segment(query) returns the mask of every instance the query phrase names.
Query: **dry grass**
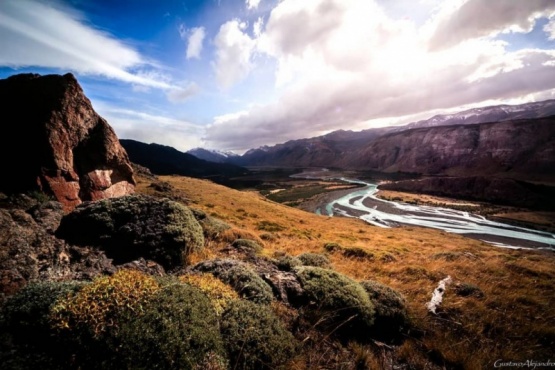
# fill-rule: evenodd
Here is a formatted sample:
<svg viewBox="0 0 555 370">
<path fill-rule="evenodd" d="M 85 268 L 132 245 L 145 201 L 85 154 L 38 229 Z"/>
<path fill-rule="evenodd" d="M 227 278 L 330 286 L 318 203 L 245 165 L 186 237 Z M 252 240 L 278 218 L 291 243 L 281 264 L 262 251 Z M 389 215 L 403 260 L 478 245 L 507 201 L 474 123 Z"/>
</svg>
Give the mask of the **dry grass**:
<svg viewBox="0 0 555 370">
<path fill-rule="evenodd" d="M 403 344 L 386 350 L 389 363 L 407 363 L 409 369 L 440 368 L 455 368 L 468 369 L 491 368 L 497 359 L 512 360 L 547 360 L 552 357 L 555 346 L 555 259 L 553 253 L 502 249 L 474 240 L 436 230 L 413 227 L 386 229 L 371 226 L 358 219 L 320 216 L 272 202 L 254 192 L 240 192 L 202 180 L 180 177 L 167 176 L 160 179 L 169 183 L 189 200 L 189 205 L 200 209 L 234 226 L 243 235 L 248 233 L 250 239 L 269 232 L 260 228 L 261 221 L 279 225 L 282 231 L 272 231 L 275 238 L 266 241 L 263 253 L 271 257 L 276 252 L 296 255 L 306 252 L 324 253 L 323 244 L 334 241 L 344 247 L 358 247 L 372 254 L 373 258 L 350 258 L 339 252 L 328 253 L 334 269 L 358 280 L 372 279 L 392 287 L 405 295 L 414 327 Z M 453 285 L 448 287 L 437 316 L 428 313 L 425 306 L 438 282 L 448 275 L 452 277 Z M 483 293 L 483 297 L 455 295 L 454 285 L 461 283 L 476 285 Z M 375 364 L 384 354 L 373 349 L 365 361 Z M 138 192 L 152 191 L 147 180 L 139 180 Z M 369 348 L 357 348 L 354 355 L 361 357 Z M 307 362 L 297 358 L 293 362 L 295 368 L 304 368 L 298 364 Z M 214 245 L 213 256 L 221 245 Z M 229 243 L 226 238 L 219 243 Z"/>
</svg>

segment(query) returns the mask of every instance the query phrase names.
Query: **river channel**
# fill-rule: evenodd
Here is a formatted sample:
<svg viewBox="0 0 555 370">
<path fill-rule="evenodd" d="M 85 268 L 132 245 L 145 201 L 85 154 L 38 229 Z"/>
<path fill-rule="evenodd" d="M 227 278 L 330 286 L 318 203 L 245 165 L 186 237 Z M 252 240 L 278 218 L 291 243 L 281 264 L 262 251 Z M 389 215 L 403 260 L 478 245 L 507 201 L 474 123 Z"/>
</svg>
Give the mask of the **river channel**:
<svg viewBox="0 0 555 370">
<path fill-rule="evenodd" d="M 340 178 L 342 181 L 364 185 L 365 186 L 330 202 L 326 205 L 317 209 L 317 213 L 330 216 L 339 215 L 350 217 L 357 217 L 373 225 L 386 228 L 395 227 L 406 225 L 434 228 L 480 240 L 500 247 L 513 248 L 526 248 L 555 250 L 555 234 L 506 224 L 489 220 L 482 216 L 452 209 L 429 206 L 422 206 L 384 200 L 376 197 L 377 190 L 377 184 L 352 179 Z M 321 176 L 320 172 L 298 174 L 294 177 L 315 178 L 321 177 L 330 178 L 329 176 Z"/>
</svg>

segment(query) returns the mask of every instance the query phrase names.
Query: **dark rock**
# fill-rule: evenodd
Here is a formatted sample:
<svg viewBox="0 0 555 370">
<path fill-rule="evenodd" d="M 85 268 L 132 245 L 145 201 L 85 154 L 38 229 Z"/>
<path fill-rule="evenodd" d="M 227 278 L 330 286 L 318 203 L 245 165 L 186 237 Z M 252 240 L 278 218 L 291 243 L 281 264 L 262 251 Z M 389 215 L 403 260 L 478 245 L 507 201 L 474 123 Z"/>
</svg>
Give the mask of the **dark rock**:
<svg viewBox="0 0 555 370">
<path fill-rule="evenodd" d="M 139 258 L 151 259 L 168 269 L 178 267 L 186 263 L 189 255 L 192 251 L 202 248 L 204 244 L 204 239 L 201 227 L 188 208 L 168 199 L 161 199 L 145 196 L 136 195 L 84 203 L 63 218 L 56 235 L 69 243 L 81 246 L 94 246 L 102 250 L 118 264 L 134 261 Z"/>
<path fill-rule="evenodd" d="M 0 164 L 5 174 L 10 174 L 9 181 L 1 181 L 0 190 L 9 193 L 22 193 L 39 190 L 52 195 L 69 210 L 85 200 L 92 200 L 125 195 L 134 191 L 133 171 L 125 151 L 121 146 L 113 130 L 104 119 L 97 114 L 73 75 L 52 75 L 22 74 L 0 80 L 0 107 L 5 117 L 9 117 L 3 126 L 3 133 L 0 137 Z M 13 148 L 32 148 L 33 155 L 14 155 Z"/>
</svg>

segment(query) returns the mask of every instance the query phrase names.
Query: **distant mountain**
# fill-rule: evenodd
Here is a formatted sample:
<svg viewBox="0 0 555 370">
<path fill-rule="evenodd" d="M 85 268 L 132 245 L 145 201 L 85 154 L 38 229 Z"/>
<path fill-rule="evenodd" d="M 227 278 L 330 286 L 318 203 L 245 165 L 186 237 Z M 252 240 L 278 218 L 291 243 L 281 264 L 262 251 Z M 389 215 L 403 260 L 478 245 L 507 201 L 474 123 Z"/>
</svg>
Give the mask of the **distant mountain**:
<svg viewBox="0 0 555 370">
<path fill-rule="evenodd" d="M 364 148 L 351 152 L 345 158 L 344 167 L 387 172 L 403 172 L 427 175 L 510 177 L 515 179 L 555 181 L 555 115 L 551 117 L 465 125 L 446 126 L 419 128 L 386 134 L 375 140 Z"/>
<path fill-rule="evenodd" d="M 292 167 L 330 167 L 337 166 L 344 162 L 345 156 L 355 148 L 361 148 L 377 138 L 393 130 L 392 128 L 377 128 L 358 132 L 341 130 L 333 132 L 323 136 L 305 139 L 293 140 L 270 147 L 266 146 L 260 148 L 248 150 L 243 156 L 231 158 L 230 162 L 245 166 L 269 166 Z"/>
<path fill-rule="evenodd" d="M 546 101 L 516 105 L 503 105 L 472 109 L 452 114 L 439 115 L 403 126 L 369 129 L 358 132 L 339 130 L 326 135 L 307 139 L 294 140 L 272 146 L 266 146 L 247 151 L 243 156 L 230 158 L 228 162 L 246 166 L 314 167 L 359 168 L 364 168 L 361 164 L 373 157 L 368 149 L 373 143 L 384 135 L 405 132 L 412 129 L 442 126 L 453 126 L 512 120 L 540 118 L 555 115 L 555 99 Z"/>
<path fill-rule="evenodd" d="M 555 100 L 547 100 L 545 101 L 529 103 L 518 105 L 502 105 L 471 109 L 453 114 L 436 115 L 431 118 L 411 123 L 405 126 L 400 127 L 399 131 L 415 128 L 467 124 L 472 124 L 488 122 L 497 122 L 509 120 L 539 118 L 555 115 Z"/>
<path fill-rule="evenodd" d="M 222 163 L 214 163 L 200 159 L 190 154 L 181 152 L 171 147 L 157 144 L 148 144 L 137 141 L 122 139 L 120 142 L 127 152 L 131 161 L 148 168 L 155 174 L 162 175 L 171 175 L 173 174 L 201 178 L 209 178 L 216 182 L 225 183 L 229 177 L 244 175 L 250 173 L 246 169 L 232 164 Z"/>
<path fill-rule="evenodd" d="M 200 159 L 211 162 L 218 163 L 228 163 L 234 158 L 239 156 L 233 152 L 225 151 L 211 150 L 202 148 L 195 148 L 185 152 L 192 155 Z"/>
</svg>

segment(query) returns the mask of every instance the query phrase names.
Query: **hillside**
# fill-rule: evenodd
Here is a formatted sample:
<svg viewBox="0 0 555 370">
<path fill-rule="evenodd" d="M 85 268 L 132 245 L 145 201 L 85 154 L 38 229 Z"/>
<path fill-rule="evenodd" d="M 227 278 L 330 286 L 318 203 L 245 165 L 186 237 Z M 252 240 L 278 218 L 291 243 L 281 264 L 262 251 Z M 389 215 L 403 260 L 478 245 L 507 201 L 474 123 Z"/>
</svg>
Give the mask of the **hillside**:
<svg viewBox="0 0 555 370">
<path fill-rule="evenodd" d="M 171 147 L 157 144 L 148 144 L 132 140 L 121 139 L 120 142 L 127 152 L 132 162 L 139 164 L 148 168 L 155 174 L 164 175 L 169 175 L 173 174 L 204 178 L 209 178 L 216 182 L 222 182 L 227 183 L 230 177 L 246 175 L 250 172 L 244 168 L 235 165 L 224 163 L 216 163 L 203 160 L 189 154 L 181 152 Z"/>
<path fill-rule="evenodd" d="M 434 230 L 414 227 L 407 228 L 385 229 L 370 226 L 357 219 L 324 217 L 274 203 L 254 192 L 240 192 L 202 180 L 172 176 L 159 178 L 172 187 L 171 193 L 186 199 L 191 206 L 197 208 L 234 226 L 226 235 L 263 240 L 262 255 L 273 258 L 285 254 L 293 256 L 308 252 L 324 254 L 329 258 L 334 269 L 357 280 L 373 279 L 392 287 L 406 296 L 410 315 L 415 325 L 402 345 L 390 347 L 369 346 L 364 353 L 382 368 L 387 363 L 409 363 L 410 368 L 458 368 L 485 368 L 499 358 L 513 358 L 541 357 L 550 353 L 555 334 L 548 323 L 555 312 L 550 303 L 555 299 L 551 286 L 555 262 L 551 253 L 496 248 L 481 242 Z M 426 313 L 426 306 L 437 283 L 449 274 L 454 281 L 448 288 L 438 317 Z M 225 239 L 195 257 L 194 261 L 227 255 Z M 139 179 L 138 191 L 153 194 L 157 193 L 147 179 Z M 333 359 L 321 355 L 319 366 L 337 366 Z M 315 350 L 322 349 L 323 343 L 313 343 Z M 288 368 L 306 368 L 296 363 Z M 340 247 L 325 248 L 326 244 Z"/>
</svg>

